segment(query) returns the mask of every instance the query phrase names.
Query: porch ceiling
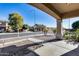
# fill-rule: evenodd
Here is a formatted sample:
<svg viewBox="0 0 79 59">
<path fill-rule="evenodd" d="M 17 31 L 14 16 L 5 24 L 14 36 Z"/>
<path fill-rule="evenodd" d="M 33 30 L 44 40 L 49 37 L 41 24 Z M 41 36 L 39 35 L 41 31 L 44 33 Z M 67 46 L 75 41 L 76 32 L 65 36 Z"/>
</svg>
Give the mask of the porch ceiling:
<svg viewBox="0 0 79 59">
<path fill-rule="evenodd" d="M 52 16 L 53 16 L 57 19 L 62 19 L 75 17 L 79 16 L 79 3 L 69 3 L 71 4 L 65 3 L 30 3 L 31 5 L 36 7 L 41 10 L 47 13 Z"/>
</svg>

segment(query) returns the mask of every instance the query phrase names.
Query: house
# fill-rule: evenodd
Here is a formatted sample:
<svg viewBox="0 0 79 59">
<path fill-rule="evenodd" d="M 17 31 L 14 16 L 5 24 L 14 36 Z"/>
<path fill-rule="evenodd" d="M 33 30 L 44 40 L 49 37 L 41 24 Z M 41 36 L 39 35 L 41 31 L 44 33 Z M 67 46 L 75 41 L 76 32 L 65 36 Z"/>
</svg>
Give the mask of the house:
<svg viewBox="0 0 79 59">
<path fill-rule="evenodd" d="M 9 27 L 8 23 L 9 22 L 5 21 L 0 20 L 0 32 L 6 31 Z"/>
</svg>

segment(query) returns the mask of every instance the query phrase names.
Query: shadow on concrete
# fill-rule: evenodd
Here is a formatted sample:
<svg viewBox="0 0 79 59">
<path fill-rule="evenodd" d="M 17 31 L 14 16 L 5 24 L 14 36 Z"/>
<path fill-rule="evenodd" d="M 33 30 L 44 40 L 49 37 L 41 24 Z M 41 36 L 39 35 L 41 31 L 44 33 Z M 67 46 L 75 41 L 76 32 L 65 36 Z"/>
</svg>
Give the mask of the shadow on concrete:
<svg viewBox="0 0 79 59">
<path fill-rule="evenodd" d="M 38 42 L 30 44 L 27 44 L 22 46 L 18 46 L 18 47 L 15 45 L 10 46 L 2 48 L 0 48 L 0 56 L 39 56 L 39 55 L 35 53 L 35 52 L 27 48 L 29 47 L 37 45 L 41 45 L 44 46 L 42 44 L 50 42 L 54 42 L 62 40 L 60 39 L 53 39 L 51 40 L 47 40 L 42 42 Z"/>
<path fill-rule="evenodd" d="M 31 50 L 26 47 L 28 46 L 23 46 L 17 47 L 16 45 L 12 45 L 12 46 L 5 47 L 0 49 L 1 51 L 0 52 L 0 56 L 40 56 L 37 54 Z"/>
<path fill-rule="evenodd" d="M 60 56 L 79 56 L 79 45 L 77 48 L 66 53 Z"/>
</svg>

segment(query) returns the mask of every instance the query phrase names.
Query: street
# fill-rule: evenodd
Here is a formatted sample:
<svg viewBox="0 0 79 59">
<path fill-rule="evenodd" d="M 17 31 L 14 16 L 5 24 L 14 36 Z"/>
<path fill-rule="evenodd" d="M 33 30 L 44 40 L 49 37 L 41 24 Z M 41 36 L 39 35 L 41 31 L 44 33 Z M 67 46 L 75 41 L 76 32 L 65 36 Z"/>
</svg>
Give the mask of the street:
<svg viewBox="0 0 79 59">
<path fill-rule="evenodd" d="M 0 39 L 10 38 L 14 37 L 18 37 L 18 33 L 3 33 L 5 34 L 1 33 L 0 34 Z M 26 32 L 23 32 L 19 33 L 20 38 L 22 36 L 26 36 L 39 34 L 44 34 L 41 32 L 28 32 L 30 33 Z"/>
</svg>

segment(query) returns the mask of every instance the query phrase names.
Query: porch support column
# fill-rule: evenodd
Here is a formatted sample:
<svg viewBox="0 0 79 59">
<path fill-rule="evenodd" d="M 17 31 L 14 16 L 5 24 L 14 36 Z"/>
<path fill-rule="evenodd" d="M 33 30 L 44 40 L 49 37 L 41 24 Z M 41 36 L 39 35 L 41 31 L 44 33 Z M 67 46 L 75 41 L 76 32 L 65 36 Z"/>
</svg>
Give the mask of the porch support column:
<svg viewBox="0 0 79 59">
<path fill-rule="evenodd" d="M 61 32 L 63 32 L 62 29 L 62 20 L 58 19 L 57 22 L 57 29 L 56 38 L 58 39 L 62 39 L 62 37 L 63 33 Z"/>
</svg>

